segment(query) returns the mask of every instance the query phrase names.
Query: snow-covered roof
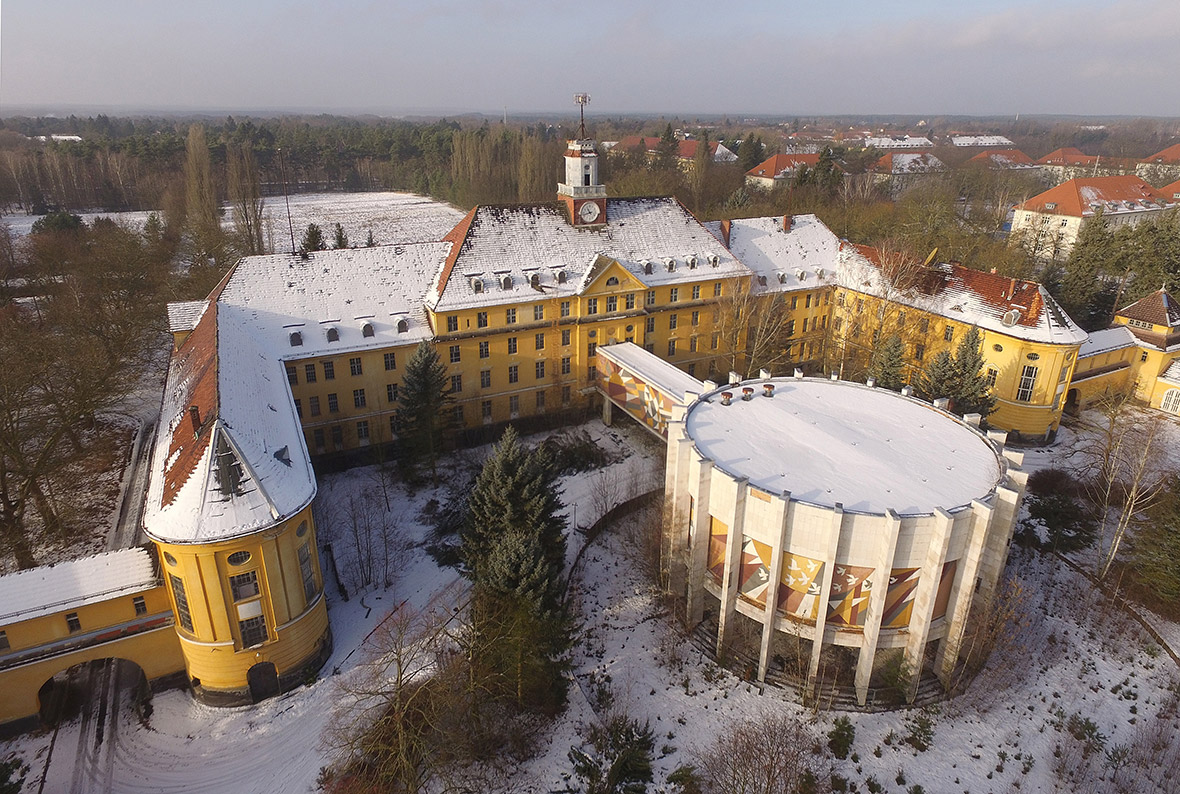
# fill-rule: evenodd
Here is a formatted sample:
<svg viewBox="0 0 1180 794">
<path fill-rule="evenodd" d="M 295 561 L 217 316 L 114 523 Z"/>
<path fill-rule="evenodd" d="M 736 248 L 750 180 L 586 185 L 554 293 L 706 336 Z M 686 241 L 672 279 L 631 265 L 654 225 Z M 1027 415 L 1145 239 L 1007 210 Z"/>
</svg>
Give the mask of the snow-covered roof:
<svg viewBox="0 0 1180 794">
<path fill-rule="evenodd" d="M 890 149 L 902 149 L 931 148 L 933 144 L 928 137 L 918 136 L 901 135 L 903 136 L 888 136 L 866 137 L 864 143 L 865 148 Z"/>
<path fill-rule="evenodd" d="M 728 243 L 730 251 L 755 274 L 751 288 L 760 292 L 783 292 L 801 289 L 813 289 L 833 283 L 839 259 L 840 241 L 814 214 L 791 216 L 778 216 L 735 220 L 728 224 Z M 725 240 L 721 222 L 712 222 L 705 225 L 720 239 Z"/>
<path fill-rule="evenodd" d="M 1079 359 L 1093 356 L 1137 345 L 1137 339 L 1127 326 L 1116 326 L 1103 330 L 1090 332 L 1086 340 L 1079 349 L 1078 354 Z"/>
<path fill-rule="evenodd" d="M 1004 136 L 998 135 L 960 135 L 956 136 L 951 136 L 952 144 L 957 147 L 977 147 L 981 146 L 992 147 L 1009 147 L 1013 146 L 1013 142 Z"/>
<path fill-rule="evenodd" d="M 958 264 L 946 263 L 919 271 L 913 270 L 912 285 L 900 288 L 883 274 L 877 249 L 845 243 L 840 252 L 839 283 L 846 288 L 882 297 L 954 320 L 1020 339 L 1051 344 L 1082 344 L 1088 335 L 1070 319 L 1044 287 L 1035 282 L 1015 279 L 971 269 Z"/>
<path fill-rule="evenodd" d="M 1018 149 L 995 149 L 981 152 L 970 158 L 969 163 L 982 163 L 991 168 L 1000 169 L 1024 170 L 1041 168 L 1028 155 Z"/>
<path fill-rule="evenodd" d="M 891 508 L 900 515 L 930 514 L 937 506 L 952 512 L 976 499 L 988 499 L 1003 476 L 1004 464 L 994 445 L 975 429 L 924 402 L 845 381 L 779 378 L 722 387 L 703 396 L 687 408 L 686 431 L 700 453 L 730 475 L 749 478 L 750 485 L 772 493 L 789 491 L 792 499 L 825 506 L 841 503 L 846 511 L 880 514 Z M 764 382 L 775 385 L 772 397 L 763 396 Z M 754 387 L 754 396 L 742 400 L 742 387 Z M 728 406 L 722 403 L 721 392 L 734 395 Z"/>
<path fill-rule="evenodd" d="M 1107 216 L 1135 212 L 1154 212 L 1173 207 L 1180 206 L 1180 202 L 1167 198 L 1139 177 L 1132 175 L 1115 175 L 1072 179 L 1027 200 L 1015 208 L 1019 210 L 1077 217 L 1089 217 L 1101 212 Z"/>
<path fill-rule="evenodd" d="M 427 304 L 437 312 L 510 304 L 576 295 L 585 275 L 600 255 L 615 260 L 647 287 L 738 277 L 749 274 L 739 261 L 674 198 L 628 198 L 607 200 L 606 226 L 580 229 L 569 224 L 564 205 L 559 203 L 476 207 L 447 238 L 455 244 L 439 271 L 436 283 L 427 291 Z M 674 261 L 670 271 L 667 259 Z"/>
<path fill-rule="evenodd" d="M 927 152 L 911 152 L 909 153 L 891 153 L 883 155 L 873 167 L 877 172 L 898 175 L 927 173 L 947 170 L 945 164 L 938 158 Z"/>
<path fill-rule="evenodd" d="M 1180 385 L 1180 358 L 1171 363 L 1167 369 L 1160 375 L 1160 380 L 1162 380 Z"/>
<path fill-rule="evenodd" d="M 673 399 L 683 402 L 686 393 L 690 392 L 698 394 L 703 390 L 703 383 L 672 364 L 648 352 L 634 343 L 626 342 L 597 347 L 597 354 L 610 360 L 634 373 L 646 383 L 660 390 Z"/>
<path fill-rule="evenodd" d="M 172 302 L 167 304 L 168 329 L 170 333 L 188 332 L 193 330 L 208 305 L 208 301 L 204 300 L 194 301 Z"/>
<path fill-rule="evenodd" d="M 129 595 L 150 589 L 158 584 L 152 553 L 144 547 L 134 547 L 21 571 L 0 577 L 0 627 L 42 616 L 73 609 L 120 595 Z"/>
</svg>

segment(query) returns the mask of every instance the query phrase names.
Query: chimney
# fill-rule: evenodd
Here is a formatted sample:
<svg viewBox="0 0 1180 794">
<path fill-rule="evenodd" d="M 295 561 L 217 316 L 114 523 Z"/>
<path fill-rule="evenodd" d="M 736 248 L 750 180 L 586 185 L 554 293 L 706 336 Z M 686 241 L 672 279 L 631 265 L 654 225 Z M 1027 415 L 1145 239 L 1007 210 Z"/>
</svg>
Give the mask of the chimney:
<svg viewBox="0 0 1180 794">
<path fill-rule="evenodd" d="M 726 391 L 721 393 L 721 403 L 724 407 L 730 405 L 733 396 L 732 392 Z"/>
<path fill-rule="evenodd" d="M 200 409 L 195 404 L 189 406 L 189 415 L 191 426 L 193 431 L 194 437 L 198 436 L 201 425 Z"/>
<path fill-rule="evenodd" d="M 771 383 L 763 384 L 764 396 L 767 397 L 773 397 L 775 386 Z"/>
<path fill-rule="evenodd" d="M 830 375 L 830 380 L 834 381 L 838 381 L 839 379 L 839 374 L 836 372 L 832 372 Z"/>
<path fill-rule="evenodd" d="M 783 216 L 783 222 L 782 227 L 784 232 L 789 232 L 793 227 L 793 217 L 790 213 Z"/>
<path fill-rule="evenodd" d="M 759 379 L 770 379 L 772 376 L 769 370 L 765 369 L 766 368 L 761 368 L 759 372 Z"/>
<path fill-rule="evenodd" d="M 742 388 L 742 401 L 749 401 L 752 399 L 755 389 L 747 386 Z"/>
<path fill-rule="evenodd" d="M 906 397 L 911 397 L 913 393 L 913 389 L 911 385 L 907 385 L 902 387 L 901 394 Z"/>
<path fill-rule="evenodd" d="M 997 268 L 993 267 L 989 270 L 990 274 L 997 274 Z"/>
<path fill-rule="evenodd" d="M 1015 296 L 1017 281 L 1015 278 L 1010 278 L 1010 290 L 1008 298 L 1010 300 Z"/>
<path fill-rule="evenodd" d="M 724 244 L 728 249 L 730 245 L 730 237 L 732 221 L 727 219 L 725 219 L 720 222 L 720 228 L 722 235 Z"/>
<path fill-rule="evenodd" d="M 802 380 L 804 376 L 803 370 L 799 368 L 794 368 L 794 378 L 797 380 Z"/>
<path fill-rule="evenodd" d="M 936 398 L 933 402 L 934 407 L 940 410 L 946 411 L 949 410 L 950 400 L 947 398 Z"/>
<path fill-rule="evenodd" d="M 742 378 L 738 373 L 734 371 L 730 371 L 729 376 L 729 385 L 735 385 L 741 382 Z"/>
</svg>

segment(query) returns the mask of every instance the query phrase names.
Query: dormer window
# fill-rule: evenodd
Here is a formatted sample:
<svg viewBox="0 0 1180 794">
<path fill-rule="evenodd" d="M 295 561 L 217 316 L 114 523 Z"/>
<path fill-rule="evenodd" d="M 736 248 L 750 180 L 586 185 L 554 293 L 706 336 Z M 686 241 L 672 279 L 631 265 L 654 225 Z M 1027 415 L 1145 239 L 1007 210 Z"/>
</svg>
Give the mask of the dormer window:
<svg viewBox="0 0 1180 794">
<path fill-rule="evenodd" d="M 758 282 L 760 286 L 767 286 L 767 277 L 764 275 L 759 275 L 758 278 Z"/>
<path fill-rule="evenodd" d="M 398 320 L 396 327 L 398 333 L 407 333 L 409 324 L 407 320 L 403 318 Z"/>
<path fill-rule="evenodd" d="M 673 272 L 675 268 L 675 260 L 669 257 L 664 259 L 664 263 L 666 267 L 668 272 Z"/>
<path fill-rule="evenodd" d="M 361 325 L 362 337 L 368 338 L 374 337 L 375 333 L 374 326 L 370 322 L 366 322 Z"/>
<path fill-rule="evenodd" d="M 647 275 L 651 275 L 653 272 L 653 264 L 649 261 L 644 261 L 643 264 L 644 273 Z"/>
<path fill-rule="evenodd" d="M 289 337 L 290 346 L 295 347 L 302 346 L 303 342 L 302 336 L 301 332 L 296 331 L 291 333 Z"/>
<path fill-rule="evenodd" d="M 1056 210 L 1057 206 L 1057 202 L 1047 202 L 1045 205 L 1045 209 L 1051 211 Z"/>
<path fill-rule="evenodd" d="M 709 255 L 708 259 L 709 263 L 712 267 L 718 267 L 719 263 L 719 256 L 715 254 Z"/>
<path fill-rule="evenodd" d="M 533 273 L 530 277 L 530 286 L 534 289 L 540 289 L 540 279 L 539 274 Z"/>
<path fill-rule="evenodd" d="M 338 328 L 332 326 L 327 329 L 327 342 L 338 342 L 340 337 Z"/>
<path fill-rule="evenodd" d="M 483 289 L 483 284 L 482 279 L 478 278 L 472 278 L 470 283 L 472 288 L 473 292 L 477 294 L 482 293 Z"/>
<path fill-rule="evenodd" d="M 513 285 L 512 277 L 509 275 L 505 275 L 501 281 L 502 289 L 507 290 L 511 290 Z"/>
<path fill-rule="evenodd" d="M 559 269 L 556 275 L 556 279 L 559 284 L 564 284 L 567 280 L 567 272 L 563 269 Z"/>
<path fill-rule="evenodd" d="M 692 255 L 688 257 L 687 256 L 686 261 L 690 269 L 694 269 L 697 267 L 698 259 L 695 255 Z"/>
</svg>

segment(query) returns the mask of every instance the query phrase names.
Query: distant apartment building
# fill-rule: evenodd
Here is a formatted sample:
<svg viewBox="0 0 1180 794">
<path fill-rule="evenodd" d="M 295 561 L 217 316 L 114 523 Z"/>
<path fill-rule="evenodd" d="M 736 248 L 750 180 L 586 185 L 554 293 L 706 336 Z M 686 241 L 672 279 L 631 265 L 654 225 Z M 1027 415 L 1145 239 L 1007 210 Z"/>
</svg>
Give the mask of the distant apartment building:
<svg viewBox="0 0 1180 794">
<path fill-rule="evenodd" d="M 1135 174 L 1137 162 L 1133 159 L 1105 157 L 1094 155 L 1087 155 L 1074 147 L 1064 147 L 1056 150 L 1038 159 L 1036 163 L 1041 166 L 1043 175 L 1047 183 L 1054 186 L 1072 179 Z"/>
<path fill-rule="evenodd" d="M 1142 160 L 1136 165 L 1135 173 L 1146 181 L 1154 185 L 1180 180 L 1180 143 L 1168 147 Z"/>
<path fill-rule="evenodd" d="M 951 135 L 951 144 L 956 147 L 980 147 L 1003 148 L 1010 148 L 1014 146 L 1013 142 L 1005 136 L 997 135 Z"/>
<path fill-rule="evenodd" d="M 747 172 L 745 176 L 745 182 L 748 187 L 764 190 L 771 190 L 776 186 L 789 183 L 804 168 L 814 168 L 818 163 L 820 154 L 779 154 L 773 155 Z"/>
<path fill-rule="evenodd" d="M 929 149 L 933 147 L 933 143 L 929 138 L 922 136 L 900 135 L 896 136 L 871 136 L 865 138 L 864 143 L 865 148 L 876 148 L 882 150 L 892 150 L 903 149 L 907 150 L 922 149 Z"/>
</svg>

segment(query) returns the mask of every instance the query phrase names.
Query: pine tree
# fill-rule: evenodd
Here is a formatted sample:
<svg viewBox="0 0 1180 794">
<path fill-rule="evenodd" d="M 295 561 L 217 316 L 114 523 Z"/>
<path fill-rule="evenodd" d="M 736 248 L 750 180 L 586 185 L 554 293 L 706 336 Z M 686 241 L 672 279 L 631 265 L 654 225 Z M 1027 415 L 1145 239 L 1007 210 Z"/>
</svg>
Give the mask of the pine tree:
<svg viewBox="0 0 1180 794">
<path fill-rule="evenodd" d="M 326 249 L 326 244 L 322 230 L 316 223 L 310 223 L 305 231 L 301 244 L 301 250 L 306 251 L 320 251 Z"/>
<path fill-rule="evenodd" d="M 905 354 L 904 344 L 898 335 L 892 333 L 873 349 L 867 374 L 874 379 L 877 386 L 898 392 L 905 383 L 903 373 L 904 358 Z"/>
<path fill-rule="evenodd" d="M 333 237 L 333 249 L 345 249 L 349 247 L 348 237 L 340 223 L 336 223 L 334 226 Z"/>
<path fill-rule="evenodd" d="M 708 131 L 702 131 L 694 157 L 693 168 L 691 175 L 691 186 L 693 194 L 694 208 L 698 215 L 703 211 L 705 190 L 708 182 L 710 169 L 712 161 Z"/>
<path fill-rule="evenodd" d="M 1061 282 L 1060 301 L 1068 314 L 1087 330 L 1094 330 L 1105 326 L 1109 318 L 1107 299 L 1103 295 L 1110 268 L 1115 258 L 1115 238 L 1107 227 L 1100 211 L 1083 225 L 1067 260 Z"/>
<path fill-rule="evenodd" d="M 960 341 L 956 349 L 953 360 L 957 382 L 957 390 L 951 396 L 955 413 L 962 415 L 969 413 L 978 413 L 985 418 L 991 413 L 995 406 L 996 398 L 991 395 L 984 370 L 984 358 L 982 352 L 982 335 L 974 325 Z"/>
<path fill-rule="evenodd" d="M 396 417 L 400 442 L 400 461 L 404 471 L 412 477 L 416 467 L 424 461 L 429 463 L 432 475 L 436 476 L 437 457 L 442 444 L 445 426 L 444 410 L 448 400 L 448 374 L 434 347 L 424 339 L 408 360 L 399 393 Z"/>
<path fill-rule="evenodd" d="M 948 351 L 944 350 L 938 353 L 934 359 L 921 374 L 917 387 L 920 394 L 930 400 L 942 398 L 953 398 L 958 392 L 958 370 L 951 355 Z"/>
<path fill-rule="evenodd" d="M 653 164 L 653 169 L 662 171 L 671 170 L 676 167 L 678 145 L 670 121 L 661 136 L 657 149 L 657 154 Z"/>
<path fill-rule="evenodd" d="M 1164 497 L 1150 512 L 1150 521 L 1145 522 L 1140 532 L 1134 537 L 1132 554 L 1136 576 L 1147 591 L 1174 605 L 1180 602 L 1180 477 L 1173 477 Z"/>
</svg>

